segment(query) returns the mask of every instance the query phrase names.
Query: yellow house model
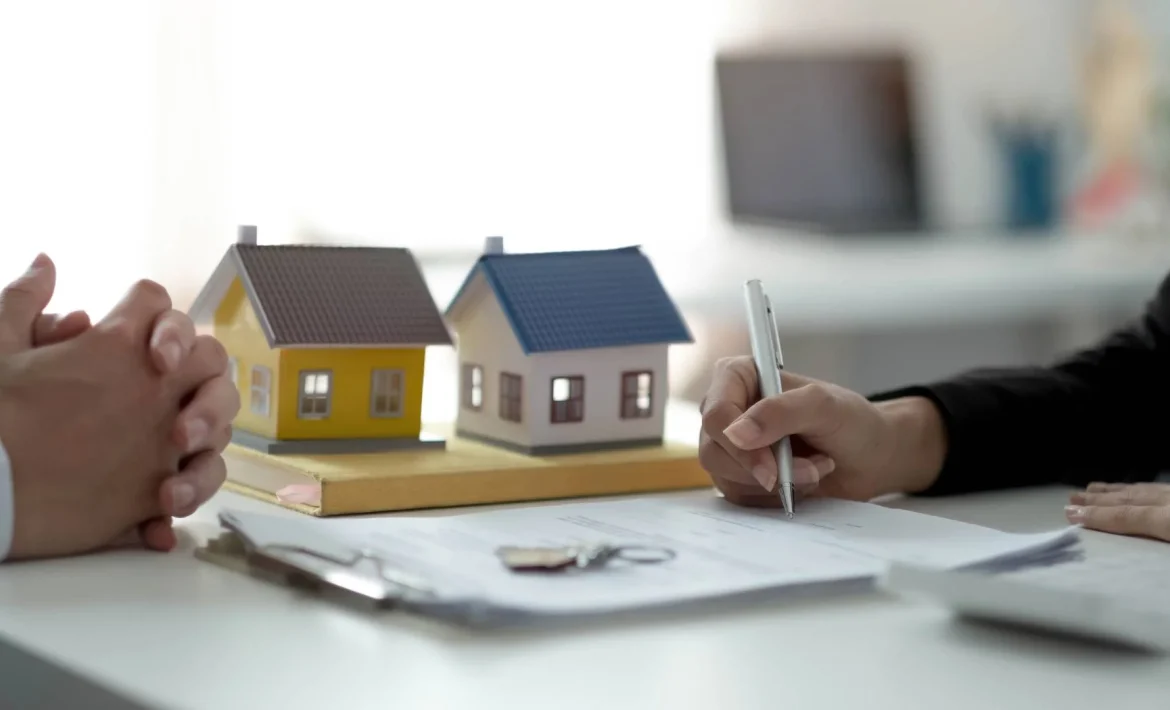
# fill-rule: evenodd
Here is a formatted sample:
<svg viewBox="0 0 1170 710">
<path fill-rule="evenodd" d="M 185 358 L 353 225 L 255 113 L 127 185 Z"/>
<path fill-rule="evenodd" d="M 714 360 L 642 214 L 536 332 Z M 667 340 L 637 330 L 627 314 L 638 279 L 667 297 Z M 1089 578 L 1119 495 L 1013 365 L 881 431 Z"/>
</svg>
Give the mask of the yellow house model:
<svg viewBox="0 0 1170 710">
<path fill-rule="evenodd" d="M 422 389 L 426 346 L 453 344 L 449 332 L 411 252 L 401 248 L 289 245 L 257 245 L 255 227 L 241 227 L 239 242 L 230 247 L 189 311 L 193 321 L 210 326 L 229 354 L 231 374 L 241 394 L 241 410 L 233 424 L 233 442 L 272 454 L 345 453 L 383 451 L 414 447 L 444 448 L 444 440 L 421 435 Z"/>
</svg>

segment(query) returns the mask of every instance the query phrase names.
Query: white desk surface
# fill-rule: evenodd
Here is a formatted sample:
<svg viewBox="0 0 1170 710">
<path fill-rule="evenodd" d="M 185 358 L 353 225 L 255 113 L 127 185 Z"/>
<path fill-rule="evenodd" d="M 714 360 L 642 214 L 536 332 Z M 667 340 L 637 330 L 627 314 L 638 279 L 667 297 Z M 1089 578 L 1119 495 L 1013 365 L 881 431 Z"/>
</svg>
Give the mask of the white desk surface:
<svg viewBox="0 0 1170 710">
<path fill-rule="evenodd" d="M 607 708 L 1025 708 L 1097 708 L 1106 699 L 1110 708 L 1164 708 L 1170 683 L 1170 661 L 952 622 L 944 612 L 871 594 L 656 616 L 542 631 L 475 633 L 394 614 L 378 616 L 314 600 L 193 559 L 191 546 L 212 530 L 215 511 L 224 505 L 274 509 L 223 492 L 183 528 L 182 550 L 169 555 L 122 552 L 78 559 L 8 566 L 0 571 L 0 637 L 154 707 L 213 709 L 252 708 Z M 1066 492 L 1054 488 L 935 501 L 901 501 L 901 505 L 1012 530 L 1041 530 L 1061 526 Z M 1159 544 L 1089 533 L 1089 554 L 1105 554 L 1119 546 Z"/>
</svg>

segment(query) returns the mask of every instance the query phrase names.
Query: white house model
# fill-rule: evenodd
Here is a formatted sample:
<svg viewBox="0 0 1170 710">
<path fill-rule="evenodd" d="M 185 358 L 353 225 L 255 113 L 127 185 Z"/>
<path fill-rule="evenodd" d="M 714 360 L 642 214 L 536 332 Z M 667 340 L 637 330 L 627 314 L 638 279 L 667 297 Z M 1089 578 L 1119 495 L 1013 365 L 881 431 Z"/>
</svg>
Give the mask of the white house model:
<svg viewBox="0 0 1170 710">
<path fill-rule="evenodd" d="M 477 261 L 447 309 L 446 316 L 455 333 L 460 367 L 460 406 L 456 421 L 457 435 L 536 455 L 662 445 L 670 344 L 693 342 L 691 333 L 645 255 L 636 247 L 608 250 L 544 253 L 505 254 L 499 238 L 489 238 L 485 252 Z"/>
</svg>

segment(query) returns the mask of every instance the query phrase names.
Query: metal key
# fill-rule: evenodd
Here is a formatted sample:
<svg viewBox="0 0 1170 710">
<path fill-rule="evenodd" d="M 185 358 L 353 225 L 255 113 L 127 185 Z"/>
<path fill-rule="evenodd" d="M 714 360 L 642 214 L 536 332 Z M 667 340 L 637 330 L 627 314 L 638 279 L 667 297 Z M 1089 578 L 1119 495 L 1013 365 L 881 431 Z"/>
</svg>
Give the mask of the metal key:
<svg viewBox="0 0 1170 710">
<path fill-rule="evenodd" d="M 674 558 L 675 552 L 666 548 L 635 546 L 614 546 L 601 544 L 558 547 L 529 547 L 507 546 L 498 548 L 495 553 L 507 567 L 514 571 L 560 571 L 568 569 L 588 569 L 602 567 L 614 560 L 643 564 L 664 562 Z"/>
</svg>

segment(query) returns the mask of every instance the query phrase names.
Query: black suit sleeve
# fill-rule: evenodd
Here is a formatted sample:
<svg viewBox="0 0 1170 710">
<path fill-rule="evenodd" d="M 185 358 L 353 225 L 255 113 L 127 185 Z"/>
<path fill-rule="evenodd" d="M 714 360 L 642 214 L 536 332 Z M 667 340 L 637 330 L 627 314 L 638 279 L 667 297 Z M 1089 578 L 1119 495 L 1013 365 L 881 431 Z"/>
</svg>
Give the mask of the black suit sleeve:
<svg viewBox="0 0 1170 710">
<path fill-rule="evenodd" d="M 870 397 L 876 401 L 908 396 L 924 396 L 940 409 L 947 433 L 948 447 L 943 469 L 936 483 L 923 495 L 942 495 L 1058 482 L 1081 486 L 1093 481 L 1148 481 L 1170 468 L 1170 300 L 1170 277 L 1166 278 L 1141 317 L 1092 348 L 1077 353 L 1049 367 L 975 370 L 945 381 L 888 392 Z"/>
</svg>

